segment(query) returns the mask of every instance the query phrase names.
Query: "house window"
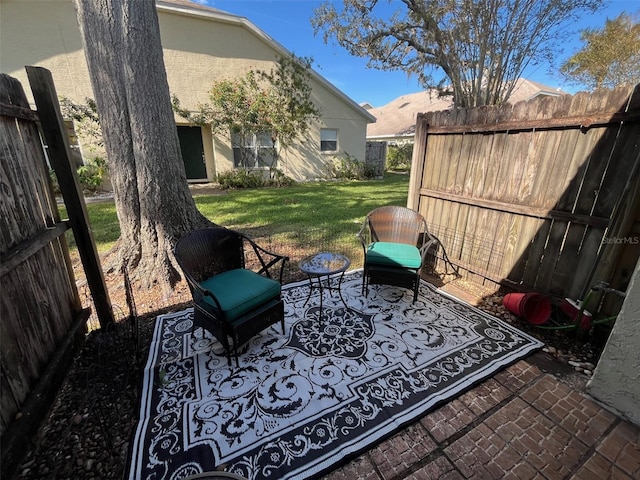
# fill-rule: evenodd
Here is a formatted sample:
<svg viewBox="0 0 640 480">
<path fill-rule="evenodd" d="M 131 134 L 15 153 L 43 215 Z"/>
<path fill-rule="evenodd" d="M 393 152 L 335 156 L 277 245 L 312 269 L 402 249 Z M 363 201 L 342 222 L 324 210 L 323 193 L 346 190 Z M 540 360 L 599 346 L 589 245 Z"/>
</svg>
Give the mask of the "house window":
<svg viewBox="0 0 640 480">
<path fill-rule="evenodd" d="M 234 163 L 234 168 L 261 168 L 273 166 L 275 159 L 275 146 L 269 133 L 264 133 L 243 135 L 242 133 L 232 132 L 231 138 L 232 140 Z"/>
<path fill-rule="evenodd" d="M 338 129 L 321 129 L 321 151 L 337 151 L 338 139 Z"/>
</svg>

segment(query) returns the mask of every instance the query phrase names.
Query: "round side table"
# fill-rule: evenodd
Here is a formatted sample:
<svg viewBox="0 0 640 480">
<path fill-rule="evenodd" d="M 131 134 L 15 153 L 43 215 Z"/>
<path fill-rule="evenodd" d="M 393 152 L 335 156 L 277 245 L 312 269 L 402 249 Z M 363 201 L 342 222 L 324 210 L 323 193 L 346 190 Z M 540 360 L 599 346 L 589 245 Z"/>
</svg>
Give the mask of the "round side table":
<svg viewBox="0 0 640 480">
<path fill-rule="evenodd" d="M 309 302 L 314 288 L 320 289 L 320 319 L 322 315 L 322 311 L 323 293 L 325 289 L 330 291 L 337 290 L 340 298 L 346 308 L 347 306 L 341 292 L 341 286 L 344 274 L 350 265 L 350 260 L 342 254 L 329 252 L 320 252 L 306 257 L 298 263 L 299 269 L 308 276 L 310 284 L 309 294 L 304 306 Z M 329 276 L 341 273 L 337 287 L 330 286 L 330 281 Z M 323 285 L 322 277 L 326 277 L 326 285 Z M 317 280 L 317 284 L 313 281 Z"/>
</svg>

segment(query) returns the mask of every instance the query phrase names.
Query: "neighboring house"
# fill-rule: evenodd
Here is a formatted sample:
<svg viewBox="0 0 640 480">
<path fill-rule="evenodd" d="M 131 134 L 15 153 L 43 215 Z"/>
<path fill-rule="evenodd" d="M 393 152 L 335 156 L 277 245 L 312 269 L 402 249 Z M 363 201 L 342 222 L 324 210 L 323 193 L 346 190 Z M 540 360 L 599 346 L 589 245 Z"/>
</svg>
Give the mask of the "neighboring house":
<svg viewBox="0 0 640 480">
<path fill-rule="evenodd" d="M 391 144 L 398 144 L 413 142 L 414 138 L 417 115 L 419 113 L 448 110 L 452 107 L 451 97 L 439 98 L 435 89 L 401 96 L 385 105 L 377 108 L 369 108 L 362 104 L 370 113 L 377 118 L 377 122 L 367 127 L 367 141 L 385 141 Z M 509 100 L 511 104 L 532 99 L 539 96 L 550 96 L 555 97 L 565 94 L 552 88 L 539 83 L 520 78 Z"/>
<path fill-rule="evenodd" d="M 196 110 L 198 104 L 208 102 L 208 92 L 216 80 L 242 77 L 250 70 L 270 70 L 275 67 L 276 56 L 287 56 L 290 52 L 246 19 L 186 0 L 157 0 L 157 8 L 165 63 L 170 91 L 180 99 L 183 108 Z M 24 65 L 42 66 L 51 71 L 58 95 L 82 103 L 93 95 L 72 0 L 38 1 L 0 0 L 0 71 L 19 79 L 31 99 Z M 321 118 L 312 124 L 310 134 L 287 151 L 281 152 L 278 168 L 295 180 L 308 180 L 325 176 L 327 162 L 337 156 L 348 154 L 364 162 L 367 124 L 376 121 L 374 117 L 317 73 L 312 71 L 312 99 L 321 112 Z M 210 128 L 189 126 L 181 117 L 175 117 L 188 179 L 192 181 L 213 181 L 217 173 L 234 169 L 234 154 L 230 138 L 213 138 Z M 261 147 L 268 146 L 269 139 L 257 137 L 252 143 L 257 160 Z"/>
</svg>

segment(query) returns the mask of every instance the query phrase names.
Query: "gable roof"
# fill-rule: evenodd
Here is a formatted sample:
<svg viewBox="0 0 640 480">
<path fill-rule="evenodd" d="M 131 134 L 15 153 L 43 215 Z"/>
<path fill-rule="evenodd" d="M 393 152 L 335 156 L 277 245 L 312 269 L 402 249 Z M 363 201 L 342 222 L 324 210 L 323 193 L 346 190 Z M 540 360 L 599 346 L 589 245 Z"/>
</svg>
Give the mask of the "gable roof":
<svg viewBox="0 0 640 480">
<path fill-rule="evenodd" d="M 273 48 L 277 53 L 283 56 L 288 56 L 292 53 L 278 42 L 266 33 L 260 29 L 245 17 L 232 14 L 188 0 L 156 0 L 156 8 L 161 11 L 195 17 L 208 20 L 233 24 L 247 29 Z M 310 72 L 312 78 L 333 93 L 357 112 L 361 115 L 369 122 L 375 122 L 375 117 L 318 73 L 311 67 Z"/>
<path fill-rule="evenodd" d="M 367 125 L 367 138 L 396 137 L 406 137 L 410 138 L 414 137 L 417 114 L 427 112 L 449 110 L 452 106 L 452 101 L 450 97 L 440 98 L 436 90 L 429 90 L 401 96 L 393 100 L 386 105 L 369 110 L 377 119 L 376 123 Z M 512 104 L 533 99 L 538 96 L 559 96 L 564 94 L 550 87 L 537 82 L 520 78 L 509 100 Z"/>
</svg>

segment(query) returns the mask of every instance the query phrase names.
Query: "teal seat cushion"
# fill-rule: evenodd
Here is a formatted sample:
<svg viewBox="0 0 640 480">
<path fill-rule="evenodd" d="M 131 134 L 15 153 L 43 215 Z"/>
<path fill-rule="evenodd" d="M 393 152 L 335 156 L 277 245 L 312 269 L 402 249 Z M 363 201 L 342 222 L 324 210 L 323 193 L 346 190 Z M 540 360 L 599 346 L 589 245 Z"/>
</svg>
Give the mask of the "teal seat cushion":
<svg viewBox="0 0 640 480">
<path fill-rule="evenodd" d="M 417 269 L 421 267 L 421 258 L 419 249 L 414 246 L 402 243 L 386 242 L 374 242 L 369 245 L 366 254 L 366 262 L 370 264 Z"/>
<path fill-rule="evenodd" d="M 272 279 L 267 278 L 252 271 L 244 269 L 236 269 L 221 273 L 204 281 L 200 284 L 204 289 L 208 290 L 216 296 L 228 321 L 233 320 L 279 295 L 281 291 L 280 283 Z M 215 301 L 206 295 L 203 300 L 216 308 Z"/>
</svg>

